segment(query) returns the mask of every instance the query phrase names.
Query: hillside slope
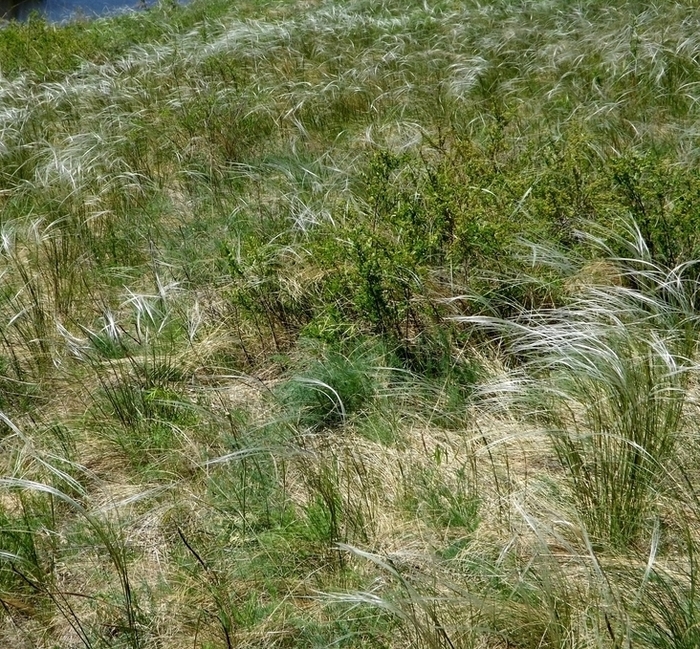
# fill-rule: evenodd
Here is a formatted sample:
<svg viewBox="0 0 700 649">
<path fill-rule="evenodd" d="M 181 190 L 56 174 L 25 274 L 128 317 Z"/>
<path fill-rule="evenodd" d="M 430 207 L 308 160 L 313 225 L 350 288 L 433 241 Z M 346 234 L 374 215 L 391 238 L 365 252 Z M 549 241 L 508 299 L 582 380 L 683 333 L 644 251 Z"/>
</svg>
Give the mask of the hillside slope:
<svg viewBox="0 0 700 649">
<path fill-rule="evenodd" d="M 697 429 L 698 260 L 700 253 L 699 93 L 700 21 L 695 3 L 512 1 L 245 1 L 198 0 L 184 7 L 165 4 L 148 12 L 59 26 L 36 20 L 0 29 L 0 645 L 19 648 L 420 647 L 697 647 L 698 441 Z"/>
</svg>

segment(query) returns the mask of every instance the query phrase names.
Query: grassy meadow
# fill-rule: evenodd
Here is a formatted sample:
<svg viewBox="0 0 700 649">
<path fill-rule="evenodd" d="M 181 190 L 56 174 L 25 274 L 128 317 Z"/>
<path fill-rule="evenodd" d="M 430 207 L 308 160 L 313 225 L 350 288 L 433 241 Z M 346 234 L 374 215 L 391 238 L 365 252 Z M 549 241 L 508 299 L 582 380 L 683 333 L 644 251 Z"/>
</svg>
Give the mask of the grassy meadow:
<svg viewBox="0 0 700 649">
<path fill-rule="evenodd" d="M 187 7 L 165 2 L 148 11 L 57 26 L 37 18 L 0 28 L 0 646 L 21 649 L 439 648 L 460 649 L 697 648 L 700 644 L 700 265 L 700 15 L 695 1 L 436 0 L 193 0 Z"/>
</svg>

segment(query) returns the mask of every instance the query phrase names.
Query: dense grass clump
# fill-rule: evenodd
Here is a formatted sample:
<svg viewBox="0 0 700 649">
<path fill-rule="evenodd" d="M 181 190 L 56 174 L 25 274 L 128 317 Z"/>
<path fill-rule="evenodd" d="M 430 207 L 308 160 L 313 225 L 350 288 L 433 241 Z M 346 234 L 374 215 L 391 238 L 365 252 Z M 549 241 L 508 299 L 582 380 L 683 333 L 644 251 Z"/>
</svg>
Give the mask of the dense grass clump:
<svg viewBox="0 0 700 649">
<path fill-rule="evenodd" d="M 649 515 L 681 433 L 690 378 L 696 367 L 692 358 L 696 348 L 695 281 L 685 276 L 688 266 L 667 269 L 655 265 L 638 229 L 631 231 L 637 238 L 626 246 L 637 255 L 624 258 L 607 258 L 605 271 L 621 283 L 602 283 L 586 277 L 587 267 L 573 269 L 586 283 L 577 288 L 578 295 L 562 307 L 523 313 L 509 321 L 473 316 L 463 319 L 492 328 L 511 339 L 512 352 L 520 357 L 520 371 L 494 387 L 493 398 L 501 394 L 509 401 L 514 398 L 548 430 L 554 450 L 569 474 L 574 498 L 590 535 L 624 546 L 636 539 Z"/>
<path fill-rule="evenodd" d="M 691 2 L 513 2 L 273 0 L 265 3 L 199 0 L 106 18 L 53 26 L 38 17 L 0 29 L 0 642 L 1 646 L 158 649 L 257 647 L 692 647 L 697 646 L 698 438 L 696 429 L 700 235 L 697 7 Z"/>
</svg>

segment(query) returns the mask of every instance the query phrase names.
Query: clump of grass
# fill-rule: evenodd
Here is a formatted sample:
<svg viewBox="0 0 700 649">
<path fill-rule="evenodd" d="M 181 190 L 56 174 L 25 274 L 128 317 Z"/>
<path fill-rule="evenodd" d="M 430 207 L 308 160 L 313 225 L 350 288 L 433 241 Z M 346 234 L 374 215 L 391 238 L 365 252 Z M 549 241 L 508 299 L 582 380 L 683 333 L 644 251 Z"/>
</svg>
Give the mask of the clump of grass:
<svg viewBox="0 0 700 649">
<path fill-rule="evenodd" d="M 355 347 L 346 354 L 330 346 L 319 345 L 302 347 L 303 354 L 296 374 L 278 388 L 277 393 L 281 403 L 292 415 L 299 425 L 313 429 L 330 428 L 347 423 L 350 418 L 371 407 L 378 394 L 383 376 L 388 369 L 382 365 L 387 355 L 380 345 L 370 343 Z"/>
<path fill-rule="evenodd" d="M 430 521 L 433 526 L 449 531 L 456 531 L 467 535 L 475 531 L 479 523 L 479 496 L 474 483 L 474 466 L 461 466 L 449 478 L 441 474 L 441 459 L 443 451 L 438 446 L 436 450 L 434 464 L 423 467 L 414 467 L 406 471 L 404 490 L 404 504 L 418 519 Z"/>
<path fill-rule="evenodd" d="M 494 388 L 493 396 L 513 397 L 545 427 L 557 456 L 566 469 L 574 497 L 586 526 L 594 537 L 622 547 L 634 542 L 655 512 L 655 503 L 684 424 L 684 412 L 690 375 L 696 369 L 692 357 L 697 340 L 688 333 L 695 329 L 697 318 L 693 309 L 695 284 L 683 276 L 689 266 L 667 269 L 654 264 L 637 229 L 632 226 L 629 231 L 639 236 L 627 246 L 637 251 L 637 257 L 607 259 L 608 274 L 617 282 L 583 284 L 567 305 L 551 310 L 524 313 L 510 321 L 471 317 L 463 320 L 495 329 L 508 338 L 511 351 L 524 361 L 519 375 Z"/>
</svg>

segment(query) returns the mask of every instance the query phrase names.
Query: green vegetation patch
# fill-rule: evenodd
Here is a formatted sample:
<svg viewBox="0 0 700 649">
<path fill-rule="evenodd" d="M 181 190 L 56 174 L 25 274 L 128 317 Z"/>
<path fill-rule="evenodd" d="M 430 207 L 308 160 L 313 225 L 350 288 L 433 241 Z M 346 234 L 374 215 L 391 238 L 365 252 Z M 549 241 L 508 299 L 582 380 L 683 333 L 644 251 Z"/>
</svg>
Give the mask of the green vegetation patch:
<svg viewBox="0 0 700 649">
<path fill-rule="evenodd" d="M 197 0 L 91 21 L 50 24 L 38 17 L 0 29 L 0 644 L 8 646 L 158 649 L 256 647 L 695 647 L 698 507 L 697 381 L 700 233 L 697 6 L 693 2 L 619 3 L 401 1 Z"/>
</svg>

